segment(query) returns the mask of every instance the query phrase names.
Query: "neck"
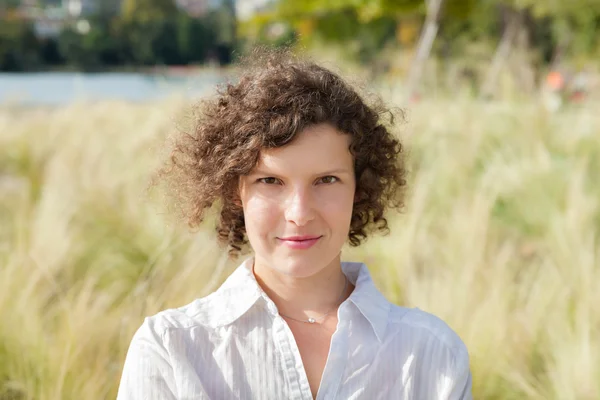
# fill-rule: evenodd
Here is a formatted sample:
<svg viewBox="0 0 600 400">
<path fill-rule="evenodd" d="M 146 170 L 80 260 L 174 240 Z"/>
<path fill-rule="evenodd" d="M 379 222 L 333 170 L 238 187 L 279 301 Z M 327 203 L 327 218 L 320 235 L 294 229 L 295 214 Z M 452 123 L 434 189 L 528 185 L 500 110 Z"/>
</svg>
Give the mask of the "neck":
<svg viewBox="0 0 600 400">
<path fill-rule="evenodd" d="M 255 258 L 254 262 L 253 271 L 257 281 L 261 287 L 277 307 L 280 313 L 294 318 L 303 319 L 318 317 L 338 307 L 350 294 L 354 287 L 350 282 L 346 282 L 346 278 L 341 269 L 341 264 L 339 255 L 332 263 L 314 275 L 307 277 L 294 277 L 282 273 Z"/>
</svg>

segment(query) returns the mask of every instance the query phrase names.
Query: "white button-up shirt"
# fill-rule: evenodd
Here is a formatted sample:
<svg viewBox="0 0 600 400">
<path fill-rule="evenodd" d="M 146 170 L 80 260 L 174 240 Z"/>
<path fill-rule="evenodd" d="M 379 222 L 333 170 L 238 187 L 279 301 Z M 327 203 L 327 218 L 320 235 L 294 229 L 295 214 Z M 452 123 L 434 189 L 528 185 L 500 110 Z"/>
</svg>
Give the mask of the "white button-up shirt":
<svg viewBox="0 0 600 400">
<path fill-rule="evenodd" d="M 181 308 L 166 310 L 146 319 L 133 337 L 127 354 L 117 400 L 180 399 L 204 399 L 313 400 L 311 390 L 293 334 L 272 301 L 257 283 L 252 271 L 253 258 L 248 258 L 232 273 L 218 290 Z M 375 286 L 365 265 L 361 263 L 342 262 L 342 271 L 356 287 L 338 309 L 338 326 L 331 339 L 330 348 L 316 399 L 407 399 L 421 400 L 440 399 L 471 399 L 471 376 L 467 349 L 459 337 L 440 319 L 416 308 L 403 308 L 390 303 Z"/>
</svg>

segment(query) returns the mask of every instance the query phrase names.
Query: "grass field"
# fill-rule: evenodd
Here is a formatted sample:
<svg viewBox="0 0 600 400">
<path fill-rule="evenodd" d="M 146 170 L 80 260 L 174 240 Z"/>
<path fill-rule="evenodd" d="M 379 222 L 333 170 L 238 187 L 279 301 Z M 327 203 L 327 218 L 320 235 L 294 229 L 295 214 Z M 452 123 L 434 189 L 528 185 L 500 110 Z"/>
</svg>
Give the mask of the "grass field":
<svg viewBox="0 0 600 400">
<path fill-rule="evenodd" d="M 600 399 L 600 155 L 600 116 L 598 103 L 575 107 L 551 114 L 534 102 L 480 103 L 460 98 L 421 102 L 408 110 L 408 123 L 400 128 L 410 151 L 411 181 L 410 201 L 404 214 L 392 217 L 392 234 L 368 241 L 362 248 L 346 250 L 345 258 L 367 262 L 380 288 L 396 303 L 433 312 L 442 318 L 462 336 L 471 354 L 475 399 Z M 187 303 L 214 290 L 239 261 L 229 261 L 215 244 L 210 226 L 193 234 L 166 215 L 157 193 L 145 193 L 150 173 L 160 164 L 164 140 L 183 104 L 179 99 L 139 105 L 116 102 L 80 104 L 53 110 L 0 107 L 0 399 L 114 399 L 129 340 L 146 315 Z"/>
</svg>

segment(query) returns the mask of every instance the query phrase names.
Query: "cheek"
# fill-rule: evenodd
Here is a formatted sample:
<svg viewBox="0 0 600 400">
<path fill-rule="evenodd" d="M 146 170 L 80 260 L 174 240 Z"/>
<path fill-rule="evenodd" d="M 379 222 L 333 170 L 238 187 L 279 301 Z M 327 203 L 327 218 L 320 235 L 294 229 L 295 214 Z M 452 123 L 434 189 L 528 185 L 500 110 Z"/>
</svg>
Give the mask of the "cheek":
<svg viewBox="0 0 600 400">
<path fill-rule="evenodd" d="M 274 228 L 277 224 L 278 217 L 277 208 L 270 200 L 257 197 L 253 197 L 244 204 L 244 216 L 247 233 L 249 237 L 265 236 L 263 235 L 274 232 Z"/>
<path fill-rule="evenodd" d="M 339 230 L 343 230 L 339 233 L 344 234 L 343 229 L 344 231 L 349 226 L 352 215 L 354 196 L 353 191 L 345 190 L 330 196 L 325 196 L 320 199 L 319 203 L 320 213 L 330 226 L 335 227 Z"/>
<path fill-rule="evenodd" d="M 340 233 L 341 234 L 345 234 L 344 230 L 349 227 L 352 215 L 352 205 L 347 203 L 338 203 L 336 204 L 332 204 L 331 207 L 326 208 L 324 214 L 323 214 L 328 221 L 331 226 L 335 226 Z"/>
</svg>

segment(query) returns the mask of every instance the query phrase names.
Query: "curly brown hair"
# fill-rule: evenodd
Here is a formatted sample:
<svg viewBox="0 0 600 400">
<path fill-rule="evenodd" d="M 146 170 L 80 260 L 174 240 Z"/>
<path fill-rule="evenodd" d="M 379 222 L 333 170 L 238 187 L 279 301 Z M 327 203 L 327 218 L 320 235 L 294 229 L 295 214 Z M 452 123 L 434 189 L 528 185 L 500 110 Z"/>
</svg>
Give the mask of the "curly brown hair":
<svg viewBox="0 0 600 400">
<path fill-rule="evenodd" d="M 259 160 L 261 149 L 281 147 L 291 142 L 298 133 L 310 126 L 326 122 L 351 137 L 350 151 L 353 156 L 356 185 L 355 199 L 348 238 L 351 246 L 358 246 L 370 231 L 390 232 L 384 213 L 389 208 L 402 209 L 404 205 L 406 178 L 405 163 L 401 141 L 391 132 L 396 114 L 377 97 L 368 104 L 353 87 L 337 74 L 311 60 L 294 55 L 288 50 L 270 50 L 262 48 L 254 50 L 242 64 L 244 72 L 236 84 L 228 83 L 217 87 L 217 95 L 194 106 L 191 129 L 179 129 L 174 138 L 170 159 L 157 175 L 169 185 L 168 195 L 173 195 L 175 202 L 190 227 L 198 227 L 206 217 L 208 210 L 215 209 L 219 218 L 216 226 L 219 242 L 229 246 L 229 255 L 236 258 L 247 243 L 244 218 L 238 188 L 239 178 L 252 170 Z"/>
</svg>

